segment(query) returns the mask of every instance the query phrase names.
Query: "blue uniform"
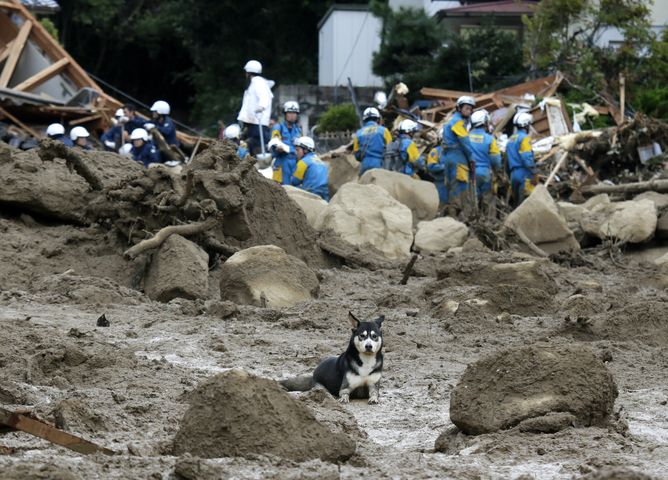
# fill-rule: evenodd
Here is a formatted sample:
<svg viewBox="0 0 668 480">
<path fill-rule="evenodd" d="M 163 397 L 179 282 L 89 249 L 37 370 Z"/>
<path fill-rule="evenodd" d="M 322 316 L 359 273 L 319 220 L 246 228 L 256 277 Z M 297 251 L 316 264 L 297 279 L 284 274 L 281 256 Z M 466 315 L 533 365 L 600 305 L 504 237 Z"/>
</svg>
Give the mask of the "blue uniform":
<svg viewBox="0 0 668 480">
<path fill-rule="evenodd" d="M 274 158 L 273 167 L 273 174 L 272 178 L 279 183 L 285 185 L 289 185 L 297 163 L 297 159 L 294 145 L 294 141 L 302 135 L 301 127 L 296 123 L 291 126 L 285 121 L 274 126 L 271 133 L 271 138 L 280 140 L 289 147 L 289 152 L 278 151 L 277 147 L 272 147 L 272 154 Z"/>
<path fill-rule="evenodd" d="M 160 132 L 168 145 L 172 145 L 179 146 L 176 136 L 176 129 L 175 125 L 173 121 L 169 116 L 165 115 L 161 115 L 155 123 L 156 127 Z"/>
<path fill-rule="evenodd" d="M 523 130 L 518 130 L 518 132 L 511 137 L 506 146 L 506 152 L 508 160 L 508 166 L 510 173 L 510 177 L 514 198 L 518 204 L 533 191 L 533 186 L 531 180 L 535 172 L 535 166 L 533 152 L 531 146 L 531 139 L 527 132 Z"/>
<path fill-rule="evenodd" d="M 448 201 L 448 193 L 445 178 L 446 173 L 445 170 L 445 160 L 442 152 L 443 150 L 441 145 L 438 145 L 429 152 L 427 159 L 427 169 L 434 179 L 434 183 L 437 189 L 439 196 L 439 202 L 445 205 Z"/>
<path fill-rule="evenodd" d="M 136 116 L 132 119 L 129 119 L 124 125 L 124 130 L 130 134 L 131 134 L 133 130 L 137 129 L 138 128 L 144 128 L 144 124 L 146 123 L 146 120 Z"/>
<path fill-rule="evenodd" d="M 471 158 L 471 152 L 470 141 L 466 127 L 467 121 L 458 110 L 446 124 L 443 129 L 443 140 L 444 158 L 448 188 L 448 201 L 458 200 L 461 194 L 467 190 L 470 178 L 469 171 L 469 161 Z"/>
<path fill-rule="evenodd" d="M 161 163 L 161 159 L 160 152 L 153 143 L 149 141 L 150 142 L 144 142 L 142 146 L 138 148 L 133 145 L 131 152 L 133 159 L 141 163 L 146 167 L 152 163 Z"/>
<path fill-rule="evenodd" d="M 240 144 L 237 151 L 237 154 L 240 159 L 244 159 L 249 153 L 247 146 L 245 144 Z"/>
<path fill-rule="evenodd" d="M 386 146 L 393 140 L 390 131 L 384 127 L 379 125 L 374 121 L 367 121 L 362 128 L 357 131 L 354 137 L 353 150 L 356 159 L 361 162 L 360 171 L 360 176 L 366 171 L 373 168 L 381 168 L 383 164 L 383 160 Z"/>
<path fill-rule="evenodd" d="M 472 157 L 475 162 L 475 171 L 477 195 L 479 199 L 485 193 L 492 192 L 492 170 L 499 171 L 501 167 L 501 155 L 494 136 L 490 134 L 481 126 L 470 131 L 469 135 Z"/>
<path fill-rule="evenodd" d="M 297 162 L 295 171 L 291 179 L 291 184 L 309 192 L 318 195 L 325 200 L 329 201 L 328 177 L 329 167 L 325 164 L 316 156 L 314 152 L 309 152 Z"/>
<path fill-rule="evenodd" d="M 412 177 L 415 173 L 418 165 L 423 165 L 424 161 L 420 155 L 416 145 L 410 136 L 406 134 L 402 134 L 399 136 L 400 148 L 400 152 L 403 163 L 403 168 L 401 172 Z"/>
<path fill-rule="evenodd" d="M 117 151 L 123 143 L 123 125 L 115 125 L 102 134 L 100 138 L 104 145 L 106 150 L 117 152 Z M 106 143 L 108 142 L 113 143 L 113 146 Z"/>
<path fill-rule="evenodd" d="M 73 147 L 74 145 L 73 141 L 67 136 L 64 134 L 60 134 L 62 135 L 57 135 L 50 137 L 54 140 L 58 141 L 69 147 Z"/>
</svg>

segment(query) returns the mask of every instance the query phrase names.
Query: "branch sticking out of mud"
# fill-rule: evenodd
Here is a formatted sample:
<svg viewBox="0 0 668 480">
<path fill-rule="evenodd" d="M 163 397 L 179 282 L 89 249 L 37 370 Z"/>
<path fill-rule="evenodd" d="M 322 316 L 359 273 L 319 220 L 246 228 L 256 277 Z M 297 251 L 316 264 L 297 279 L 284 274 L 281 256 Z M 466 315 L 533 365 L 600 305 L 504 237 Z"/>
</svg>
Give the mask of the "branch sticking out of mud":
<svg viewBox="0 0 668 480">
<path fill-rule="evenodd" d="M 98 191 L 103 190 L 104 186 L 102 182 L 93 171 L 88 164 L 74 149 L 70 148 L 59 142 L 48 139 L 40 141 L 38 155 L 42 161 L 52 161 L 56 158 L 62 158 L 66 161 L 68 168 L 72 169 L 83 178 L 84 178 L 93 190 Z"/>
<path fill-rule="evenodd" d="M 169 236 L 176 234 L 184 236 L 190 236 L 210 230 L 221 224 L 223 219 L 222 214 L 217 214 L 201 222 L 182 225 L 172 225 L 163 228 L 151 238 L 144 240 L 130 248 L 124 252 L 124 257 L 131 260 L 148 250 L 160 247 Z"/>
</svg>

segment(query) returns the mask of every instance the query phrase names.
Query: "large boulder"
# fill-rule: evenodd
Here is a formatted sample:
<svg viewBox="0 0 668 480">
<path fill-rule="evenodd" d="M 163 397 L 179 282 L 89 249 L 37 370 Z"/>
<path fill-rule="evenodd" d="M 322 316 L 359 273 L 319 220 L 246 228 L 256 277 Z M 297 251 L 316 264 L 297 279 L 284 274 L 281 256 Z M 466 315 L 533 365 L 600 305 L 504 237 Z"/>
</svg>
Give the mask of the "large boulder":
<svg viewBox="0 0 668 480">
<path fill-rule="evenodd" d="M 431 182 L 416 179 L 404 174 L 383 169 L 371 169 L 364 173 L 358 182 L 362 184 L 372 184 L 377 185 L 384 189 L 394 198 L 411 209 L 416 223 L 423 220 L 431 220 L 436 216 L 439 204 L 439 197 L 435 185 Z"/>
<path fill-rule="evenodd" d="M 326 235 L 337 235 L 351 245 L 360 247 L 371 246 L 391 260 L 404 259 L 410 255 L 410 248 L 413 242 L 413 233 L 412 228 L 413 222 L 411 210 L 396 200 L 384 189 L 376 185 L 364 185 L 353 183 L 349 183 L 342 186 L 338 192 L 331 200 L 327 208 L 316 221 L 316 229 Z"/>
<path fill-rule="evenodd" d="M 503 350 L 469 365 L 452 393 L 450 405 L 450 416 L 454 424 L 465 434 L 481 434 L 511 428 L 528 419 L 542 417 L 556 412 L 571 413 L 579 426 L 601 426 L 607 423 L 611 414 L 618 391 L 612 376 L 602 361 L 591 351 L 585 347 L 577 345 L 555 346 L 547 344 L 535 344 L 528 346 L 516 347 Z"/>
<path fill-rule="evenodd" d="M 587 210 L 584 206 L 567 202 L 559 201 L 561 202 L 557 202 L 558 212 L 563 216 L 566 221 L 569 228 L 573 231 L 578 228 L 580 228 L 580 222 L 582 218 L 587 212 Z"/>
<path fill-rule="evenodd" d="M 274 381 L 252 376 L 240 370 L 231 370 L 211 378 L 198 387 L 189 397 L 190 408 L 186 411 L 173 444 L 174 454 L 179 455 L 188 453 L 201 458 L 242 457 L 253 458 L 258 455 L 272 455 L 299 462 L 318 458 L 327 461 L 344 461 L 354 454 L 356 446 L 354 440 L 342 433 L 335 433 L 316 419 L 311 411 L 299 401 L 295 400 Z"/>
<path fill-rule="evenodd" d="M 291 306 L 297 303 L 310 300 L 316 296 L 319 290 L 319 282 L 315 273 L 301 260 L 286 253 L 282 248 L 271 245 L 265 245 L 248 248 L 232 255 L 221 267 L 220 276 L 220 292 L 222 300 L 229 300 L 239 304 L 244 304 L 277 308 Z"/>
<path fill-rule="evenodd" d="M 429 221 L 422 221 L 418 223 L 414 243 L 414 249 L 420 252 L 429 253 L 447 252 L 451 247 L 461 247 L 468 238 L 469 231 L 467 226 L 451 217 L 442 217 Z"/>
<path fill-rule="evenodd" d="M 168 237 L 154 256 L 146 276 L 144 288 L 145 292 L 151 299 L 163 302 L 167 302 L 175 298 L 196 299 L 206 298 L 208 294 L 208 254 L 196 244 L 179 235 L 175 234 Z"/>
<path fill-rule="evenodd" d="M 313 227 L 317 218 L 326 207 L 328 203 L 319 196 L 299 188 L 287 185 L 283 185 L 284 188 L 289 196 L 300 208 L 306 216 L 308 223 Z"/>
<path fill-rule="evenodd" d="M 547 253 L 556 253 L 563 250 L 570 251 L 578 251 L 580 246 L 564 218 L 560 213 L 557 206 L 544 185 L 538 185 L 530 196 L 506 218 L 505 225 L 515 231 L 522 230 L 530 240 Z"/>
<path fill-rule="evenodd" d="M 632 199 L 635 201 L 639 201 L 644 199 L 651 200 L 655 204 L 656 208 L 660 211 L 668 207 L 668 194 L 664 194 L 653 191 L 647 191 L 637 195 Z"/>
<path fill-rule="evenodd" d="M 351 182 L 357 181 L 359 172 L 360 164 L 352 154 L 335 156 L 328 160 L 329 170 L 328 182 L 330 198 L 332 198 L 344 184 Z"/>
<path fill-rule="evenodd" d="M 595 206 L 581 218 L 581 226 L 585 232 L 601 239 L 612 238 L 628 243 L 641 243 L 653 238 L 657 225 L 657 211 L 654 201 L 646 198 L 636 201 L 631 201 L 607 203 L 602 203 Z"/>
</svg>

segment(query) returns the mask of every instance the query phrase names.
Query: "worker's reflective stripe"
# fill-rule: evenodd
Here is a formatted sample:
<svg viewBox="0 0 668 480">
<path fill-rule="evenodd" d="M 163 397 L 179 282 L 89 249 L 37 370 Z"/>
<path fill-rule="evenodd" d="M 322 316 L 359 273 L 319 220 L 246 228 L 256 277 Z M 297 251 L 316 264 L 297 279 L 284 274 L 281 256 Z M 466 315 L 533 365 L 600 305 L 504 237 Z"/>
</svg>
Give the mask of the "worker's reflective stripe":
<svg viewBox="0 0 668 480">
<path fill-rule="evenodd" d="M 306 163 L 301 160 L 299 160 L 295 171 L 292 176 L 296 178 L 299 180 L 303 180 L 308 166 Z"/>
<path fill-rule="evenodd" d="M 470 141 L 473 143 L 482 144 L 484 141 L 484 135 L 476 134 L 469 134 Z"/>
<path fill-rule="evenodd" d="M 407 148 L 406 152 L 408 157 L 408 161 L 411 163 L 415 163 L 419 158 L 420 157 L 418 148 L 414 142 L 411 142 Z"/>
<path fill-rule="evenodd" d="M 500 150 L 498 146 L 495 138 L 493 138 L 491 143 L 489 151 L 490 155 L 500 155 Z"/>
<path fill-rule="evenodd" d="M 451 131 L 455 133 L 458 137 L 467 137 L 468 135 L 468 131 L 467 131 L 463 120 L 459 120 L 451 127 Z"/>
<path fill-rule="evenodd" d="M 359 151 L 359 140 L 357 136 L 354 136 L 353 148 L 353 152 L 355 152 Z"/>
<path fill-rule="evenodd" d="M 531 182 L 531 178 L 526 178 L 524 184 L 524 196 L 527 196 L 531 194 L 535 188 L 535 187 Z"/>
<path fill-rule="evenodd" d="M 528 135 L 522 139 L 522 141 L 520 145 L 519 152 L 522 153 L 530 152 L 532 151 L 531 144 L 531 139 Z"/>
<path fill-rule="evenodd" d="M 427 164 L 435 164 L 439 163 L 439 153 L 438 148 L 434 148 L 429 152 L 427 160 Z"/>
<path fill-rule="evenodd" d="M 463 164 L 457 164 L 456 171 L 456 180 L 462 182 L 468 182 L 469 180 L 469 167 Z"/>
<path fill-rule="evenodd" d="M 282 183 L 282 167 L 278 167 L 277 169 L 273 170 L 272 179 L 277 182 L 280 183 Z"/>
<path fill-rule="evenodd" d="M 282 136 L 279 129 L 276 129 L 272 130 L 271 138 L 274 139 L 272 138 L 282 139 Z"/>
<path fill-rule="evenodd" d="M 392 142 L 392 136 L 389 130 L 388 129 L 384 129 L 384 140 L 386 145 Z"/>
</svg>

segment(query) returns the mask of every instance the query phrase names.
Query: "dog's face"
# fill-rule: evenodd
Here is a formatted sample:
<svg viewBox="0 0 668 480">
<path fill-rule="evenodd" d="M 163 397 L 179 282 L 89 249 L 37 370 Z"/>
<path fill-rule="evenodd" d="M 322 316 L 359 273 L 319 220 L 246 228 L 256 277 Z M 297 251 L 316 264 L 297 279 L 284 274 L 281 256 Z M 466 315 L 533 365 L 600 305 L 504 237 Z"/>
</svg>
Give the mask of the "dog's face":
<svg viewBox="0 0 668 480">
<path fill-rule="evenodd" d="M 349 318 L 351 323 L 353 335 L 353 342 L 357 351 L 361 354 L 366 354 L 370 355 L 375 354 L 381 350 L 383 343 L 381 326 L 384 319 L 382 315 L 372 321 L 364 322 L 360 321 L 349 311 Z"/>
</svg>

